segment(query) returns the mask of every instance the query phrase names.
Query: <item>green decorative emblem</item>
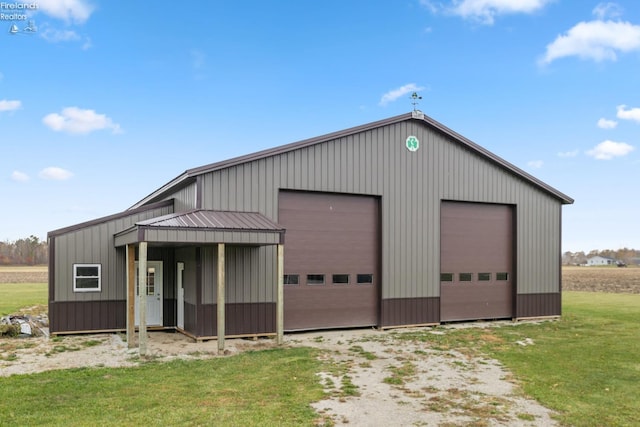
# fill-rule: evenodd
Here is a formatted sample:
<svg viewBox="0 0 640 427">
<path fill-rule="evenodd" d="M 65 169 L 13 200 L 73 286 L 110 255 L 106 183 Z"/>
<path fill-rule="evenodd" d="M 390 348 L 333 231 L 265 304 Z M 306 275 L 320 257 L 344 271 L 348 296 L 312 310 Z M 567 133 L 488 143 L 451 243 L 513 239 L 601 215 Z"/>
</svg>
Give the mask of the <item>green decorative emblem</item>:
<svg viewBox="0 0 640 427">
<path fill-rule="evenodd" d="M 413 136 L 408 136 L 406 140 L 406 146 L 409 151 L 414 152 L 418 150 L 419 148 L 419 141 L 417 137 Z"/>
</svg>

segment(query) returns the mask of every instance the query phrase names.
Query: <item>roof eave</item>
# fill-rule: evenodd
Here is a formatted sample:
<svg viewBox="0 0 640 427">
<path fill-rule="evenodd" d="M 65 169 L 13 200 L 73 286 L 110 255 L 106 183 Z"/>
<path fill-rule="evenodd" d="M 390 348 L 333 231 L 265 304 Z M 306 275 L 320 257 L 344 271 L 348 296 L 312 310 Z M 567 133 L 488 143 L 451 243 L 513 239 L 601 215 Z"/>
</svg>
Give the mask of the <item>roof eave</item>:
<svg viewBox="0 0 640 427">
<path fill-rule="evenodd" d="M 531 182 L 561 200 L 562 204 L 574 204 L 574 199 L 561 192 L 528 173 L 502 158 L 451 129 L 429 117 L 423 114 L 419 115 L 414 114 L 414 118 L 422 119 L 427 123 L 441 132 L 450 136 L 477 152 L 481 154 L 493 162 Z"/>
<path fill-rule="evenodd" d="M 127 209 L 128 210 L 132 210 L 140 207 L 148 203 L 154 202 L 161 198 L 164 195 L 174 191 L 177 187 L 181 186 L 185 186 L 189 184 L 194 181 L 194 177 L 188 174 L 188 170 L 182 173 L 182 174 L 170 181 L 166 184 L 145 197 Z"/>
<path fill-rule="evenodd" d="M 416 120 L 426 123 L 431 127 L 461 143 L 481 155 L 545 191 L 558 199 L 564 204 L 572 204 L 574 199 L 559 191 L 465 137 L 419 111 L 407 113 L 335 132 L 304 140 L 256 152 L 226 160 L 186 170 L 185 172 L 132 206 L 130 209 L 137 208 L 147 203 L 155 201 L 171 191 L 175 191 L 176 187 L 194 181 L 196 176 L 245 163 L 280 154 L 358 133 L 384 126 L 410 120 Z"/>
</svg>

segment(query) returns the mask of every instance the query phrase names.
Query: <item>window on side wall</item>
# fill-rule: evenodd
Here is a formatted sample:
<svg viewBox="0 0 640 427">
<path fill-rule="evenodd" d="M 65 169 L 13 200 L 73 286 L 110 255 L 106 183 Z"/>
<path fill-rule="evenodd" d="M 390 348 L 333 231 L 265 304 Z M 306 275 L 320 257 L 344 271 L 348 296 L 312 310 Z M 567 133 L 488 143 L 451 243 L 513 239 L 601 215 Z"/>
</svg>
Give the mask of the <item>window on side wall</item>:
<svg viewBox="0 0 640 427">
<path fill-rule="evenodd" d="M 101 264 L 73 264 L 73 270 L 74 292 L 101 292 Z"/>
</svg>

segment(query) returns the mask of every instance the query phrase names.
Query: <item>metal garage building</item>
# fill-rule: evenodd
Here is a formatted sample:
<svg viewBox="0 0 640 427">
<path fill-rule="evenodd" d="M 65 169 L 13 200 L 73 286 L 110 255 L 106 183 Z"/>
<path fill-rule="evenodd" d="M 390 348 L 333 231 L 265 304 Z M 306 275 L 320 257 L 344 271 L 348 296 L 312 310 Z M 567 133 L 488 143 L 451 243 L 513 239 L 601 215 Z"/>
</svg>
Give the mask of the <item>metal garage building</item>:
<svg viewBox="0 0 640 427">
<path fill-rule="evenodd" d="M 122 213 L 50 232 L 50 311 L 51 333 L 126 329 L 139 322 L 138 303 L 143 304 L 148 327 L 175 328 L 196 338 L 272 334 L 278 331 L 370 326 L 391 327 L 464 320 L 556 316 L 561 314 L 561 208 L 574 200 L 416 110 L 393 118 L 186 171 Z M 137 263 L 146 264 L 146 276 L 134 273 Z M 140 298 L 140 280 L 145 301 Z"/>
</svg>

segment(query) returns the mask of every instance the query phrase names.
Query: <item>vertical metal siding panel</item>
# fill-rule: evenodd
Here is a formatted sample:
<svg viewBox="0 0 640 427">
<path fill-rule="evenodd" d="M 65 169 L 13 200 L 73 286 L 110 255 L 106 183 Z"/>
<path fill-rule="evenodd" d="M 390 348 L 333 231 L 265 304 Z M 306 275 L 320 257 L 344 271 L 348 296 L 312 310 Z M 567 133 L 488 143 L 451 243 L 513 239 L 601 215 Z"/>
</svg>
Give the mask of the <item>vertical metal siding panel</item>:
<svg viewBox="0 0 640 427">
<path fill-rule="evenodd" d="M 386 256 L 383 257 L 383 283 L 387 284 L 383 288 L 383 298 L 390 298 L 396 295 L 396 282 L 398 278 L 396 274 L 396 265 L 395 258 L 397 254 L 394 231 L 395 221 L 393 206 L 395 202 L 394 196 L 395 192 L 394 182 L 390 177 L 397 172 L 392 157 L 392 146 L 387 135 L 389 131 L 387 127 L 378 130 L 378 141 L 384 148 L 384 171 L 386 171 L 384 178 L 383 191 L 383 223 L 382 227 L 383 233 L 383 248 L 387 249 Z"/>
<path fill-rule="evenodd" d="M 347 146 L 348 165 L 347 170 L 347 184 L 346 188 L 348 193 L 357 193 L 358 167 L 358 154 L 355 148 L 356 141 L 357 139 L 357 135 L 350 135 L 343 139 Z"/>
<path fill-rule="evenodd" d="M 238 268 L 238 263 L 236 247 L 230 246 L 225 246 L 225 303 L 228 304 L 234 303 L 239 298 L 236 294 L 242 289 L 242 282 L 239 280 L 237 268 Z M 217 305 L 217 292 L 213 289 L 210 291 L 215 294 L 216 302 Z"/>
<path fill-rule="evenodd" d="M 180 212 L 192 209 L 196 207 L 196 185 L 197 184 L 193 183 L 180 190 L 165 197 L 163 200 L 174 199 L 174 206 L 175 212 Z"/>
<path fill-rule="evenodd" d="M 405 290 L 402 296 L 412 296 L 412 285 L 409 280 L 409 254 L 407 248 L 407 244 L 409 235 L 408 230 L 408 225 L 410 221 L 407 217 L 410 213 L 410 209 L 406 209 L 408 200 L 407 193 L 409 168 L 407 162 L 407 150 L 400 146 L 399 140 L 401 132 L 400 125 L 396 124 L 391 127 L 391 142 L 394 148 L 394 152 L 400 168 L 399 179 L 396 184 L 397 198 L 393 208 L 397 211 L 396 220 L 396 229 L 400 231 L 399 235 L 400 239 L 397 242 L 398 246 L 399 258 L 397 258 L 400 276 L 399 288 Z"/>
<path fill-rule="evenodd" d="M 279 158 L 270 157 L 270 158 L 265 159 L 263 174 L 261 177 L 263 185 L 261 193 L 261 197 L 265 197 L 260 202 L 259 211 L 266 215 L 268 217 L 277 221 L 277 212 L 274 205 L 275 199 L 274 195 L 277 195 L 277 190 L 279 185 L 276 185 L 277 179 L 275 179 L 276 173 L 274 163 L 280 164 Z"/>
<path fill-rule="evenodd" d="M 321 188 L 325 191 L 330 191 L 328 167 L 330 163 L 329 158 L 328 144 L 320 144 L 319 146 L 321 150 L 321 166 L 320 164 L 321 176 L 322 181 Z"/>
<path fill-rule="evenodd" d="M 336 142 L 335 140 L 322 145 L 326 146 L 325 147 L 324 157 L 325 159 L 323 167 L 324 171 L 324 179 L 326 182 L 325 187 L 325 191 L 332 192 L 336 191 L 335 188 L 335 172 L 336 168 L 335 159 L 335 153 L 334 149 Z"/>
<path fill-rule="evenodd" d="M 237 248 L 237 258 L 239 258 L 239 265 L 236 267 L 241 277 L 242 282 L 242 293 L 239 295 L 242 299 L 236 302 L 254 302 L 252 295 L 252 291 L 251 287 L 252 283 L 251 278 L 251 265 L 254 263 L 253 248 L 245 247 Z"/>
<path fill-rule="evenodd" d="M 201 248 L 202 278 L 202 304 L 212 304 L 216 303 L 216 294 L 214 291 L 215 286 L 217 286 L 217 270 L 215 266 L 217 265 L 217 252 L 212 246 L 206 246 Z"/>
<path fill-rule="evenodd" d="M 322 147 L 324 144 L 313 146 L 313 149 L 309 149 L 311 152 L 314 165 L 314 173 L 312 176 L 312 180 L 307 188 L 313 188 L 322 191 L 323 187 L 322 172 L 323 165 L 322 160 Z"/>
<path fill-rule="evenodd" d="M 370 143 L 371 132 L 368 132 L 362 136 L 362 149 L 365 153 L 364 162 L 366 170 L 364 177 L 364 185 L 363 189 L 365 194 L 374 194 L 375 180 L 375 175 L 374 171 L 376 166 L 376 161 L 373 148 Z"/>
<path fill-rule="evenodd" d="M 294 161 L 294 153 L 290 152 L 283 155 L 283 160 L 284 166 L 281 170 L 281 184 L 282 182 L 281 188 L 293 188 L 293 184 L 294 180 L 293 181 Z M 305 170 L 306 173 L 306 167 Z"/>
<path fill-rule="evenodd" d="M 307 189 L 312 188 L 317 190 L 322 191 L 322 167 L 321 150 L 321 146 L 316 145 L 307 149 L 308 161 L 313 165 L 312 169 L 314 173 L 309 176 L 309 181 L 307 186 L 301 188 Z"/>
<path fill-rule="evenodd" d="M 254 173 L 252 179 L 254 182 L 254 193 L 252 210 L 268 215 L 266 211 L 267 185 L 267 183 L 270 177 L 266 174 L 266 167 L 267 159 L 261 159 L 258 163 L 257 168 L 254 169 Z M 257 194 L 257 200 L 255 199 Z"/>
<path fill-rule="evenodd" d="M 363 194 L 368 193 L 370 186 L 370 174 L 369 174 L 371 166 L 370 161 L 367 157 L 368 152 L 368 148 L 366 144 L 366 134 L 359 134 L 358 137 L 358 144 L 355 151 L 359 154 L 358 157 L 359 166 L 358 170 L 360 174 L 358 186 L 358 192 Z"/>
<path fill-rule="evenodd" d="M 336 151 L 338 154 L 338 164 L 339 166 L 336 172 L 337 185 L 336 186 L 336 191 L 341 192 L 345 192 L 346 175 L 349 167 L 348 162 L 347 146 L 346 139 L 342 137 L 339 141 Z"/>
<path fill-rule="evenodd" d="M 418 297 L 424 294 L 423 276 L 418 271 L 421 259 L 427 261 L 420 250 L 420 241 L 424 236 L 423 222 L 419 220 L 422 210 L 422 200 L 419 191 L 424 184 L 424 162 L 423 160 L 424 146 L 422 150 L 412 154 L 412 160 L 413 178 L 411 183 L 412 191 L 412 223 L 411 236 L 412 242 L 411 246 L 412 278 L 415 288 L 415 296 Z M 418 134 L 417 129 L 411 129 L 411 134 Z"/>
<path fill-rule="evenodd" d="M 258 274 L 259 263 L 260 263 L 262 257 L 262 253 L 259 247 L 257 247 L 252 249 L 251 254 L 252 256 L 247 266 L 248 274 L 248 281 L 250 289 L 250 302 L 262 302 L 259 294 L 261 288 L 266 287 L 266 278 L 261 278 Z"/>
<path fill-rule="evenodd" d="M 225 169 L 220 172 L 220 192 L 219 207 L 216 209 L 226 210 L 231 210 L 230 194 L 231 193 L 230 188 L 231 184 L 230 169 Z"/>
<path fill-rule="evenodd" d="M 305 188 L 309 185 L 308 182 L 311 178 L 315 170 L 314 165 L 308 161 L 308 153 L 311 149 L 306 147 L 305 149 L 296 151 L 292 153 L 293 161 L 293 168 L 289 175 L 292 179 L 289 183 L 297 188 Z"/>
<path fill-rule="evenodd" d="M 242 210 L 239 206 L 242 199 L 242 195 L 240 194 L 240 190 L 242 187 L 242 173 L 243 165 L 238 166 L 230 169 L 229 174 L 229 205 L 228 210 Z"/>
<path fill-rule="evenodd" d="M 247 164 L 244 171 L 244 189 L 243 193 L 244 197 L 243 204 L 243 210 L 251 212 L 255 211 L 253 205 L 254 187 L 258 185 L 253 178 L 254 172 L 258 167 L 257 162 L 252 162 Z"/>
</svg>

